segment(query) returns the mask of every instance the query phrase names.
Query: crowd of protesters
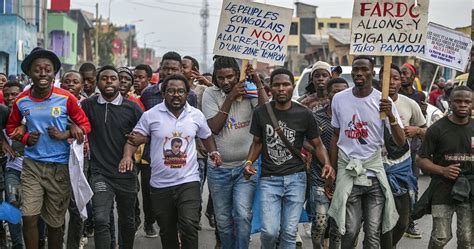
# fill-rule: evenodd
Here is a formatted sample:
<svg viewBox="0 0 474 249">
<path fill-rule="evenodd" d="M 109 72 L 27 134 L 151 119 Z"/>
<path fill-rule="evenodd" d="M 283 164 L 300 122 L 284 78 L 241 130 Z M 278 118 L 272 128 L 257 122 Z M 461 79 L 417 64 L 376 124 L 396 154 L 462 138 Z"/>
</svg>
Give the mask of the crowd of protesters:
<svg viewBox="0 0 474 249">
<path fill-rule="evenodd" d="M 471 89 L 440 78 L 430 94 L 417 90 L 413 85 L 418 70 L 408 62 L 401 67 L 389 65 L 389 98 L 383 100 L 379 82 L 374 77 L 375 60 L 367 56 L 356 56 L 352 63 L 352 84 L 339 77 L 337 68 L 321 60 L 312 65 L 306 94 L 294 101 L 295 79 L 293 73 L 283 68 L 275 68 L 267 78 L 251 66 L 242 69 L 235 58 L 215 56 L 212 73 L 200 73 L 197 59 L 174 52 L 165 53 L 156 73 L 149 65 L 141 64 L 133 68 L 85 63 L 76 70 L 64 71 L 60 77 L 61 61 L 53 52 L 36 47 L 21 63 L 24 76 L 9 78 L 0 72 L 0 88 L 3 98 L 0 107 L 1 142 L 3 154 L 0 188 L 5 201 L 21 210 L 22 223 L 8 225 L 12 249 L 63 248 L 73 249 L 84 248 L 88 238 L 94 237 L 94 247 L 102 249 L 133 248 L 136 232 L 142 228 L 147 238 L 160 237 L 163 249 L 198 248 L 202 212 L 209 220 L 209 224 L 215 228 L 216 248 L 249 248 L 253 216 L 259 211 L 261 248 L 295 248 L 301 214 L 306 211 L 310 217 L 312 248 L 356 248 L 361 228 L 363 232 L 363 248 L 395 248 L 402 237 L 421 238 L 414 221 L 429 213 L 434 221 L 428 248 L 442 248 L 453 238 L 451 226 L 454 212 L 457 218 L 457 248 L 474 248 L 474 126 L 471 116 L 473 95 Z M 431 176 L 431 182 L 425 193 L 418 193 L 418 178 L 421 172 Z M 202 196 L 206 178 L 210 193 L 207 207 L 202 207 Z M 0 225 L 0 248 L 7 248 L 5 228 Z M 437 107 L 442 115 L 427 118 L 429 110 Z M 115 231 L 115 212 L 118 216 L 118 232 Z M 91 198 L 83 200 L 88 190 Z M 70 221 L 65 224 L 67 211 Z M 384 71 L 380 69 L 380 81 Z M 259 202 L 259 210 L 253 207 Z"/>
</svg>

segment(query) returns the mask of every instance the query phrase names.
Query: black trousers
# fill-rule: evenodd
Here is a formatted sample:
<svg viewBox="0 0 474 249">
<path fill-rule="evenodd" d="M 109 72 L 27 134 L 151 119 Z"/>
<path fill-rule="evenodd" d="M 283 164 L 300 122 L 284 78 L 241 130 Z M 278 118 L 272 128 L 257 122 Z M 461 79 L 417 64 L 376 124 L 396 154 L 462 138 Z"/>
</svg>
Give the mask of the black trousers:
<svg viewBox="0 0 474 249">
<path fill-rule="evenodd" d="M 403 195 L 399 196 L 394 196 L 395 205 L 398 213 L 399 214 L 399 218 L 395 227 L 390 231 L 386 233 L 381 235 L 381 249 L 390 249 L 394 248 L 403 236 L 407 228 L 409 223 L 410 211 L 410 197 L 408 192 Z"/>
<path fill-rule="evenodd" d="M 145 227 L 153 225 L 155 221 L 154 214 L 153 216 L 150 198 L 150 184 L 151 170 L 150 165 L 146 164 L 137 164 L 137 166 L 140 172 L 140 178 L 141 176 L 140 182 L 141 186 L 142 198 L 143 206 L 144 218 L 145 224 L 144 222 Z"/>
<path fill-rule="evenodd" d="M 200 194 L 200 183 L 196 181 L 166 188 L 155 188 L 151 187 L 150 193 L 153 212 L 160 228 L 160 236 L 163 248 L 172 249 L 186 248 L 187 249 L 198 249 L 198 237 L 199 211 L 201 199 Z M 178 242 L 181 241 L 181 248 Z M 178 241 L 178 232 L 180 237 Z"/>
</svg>

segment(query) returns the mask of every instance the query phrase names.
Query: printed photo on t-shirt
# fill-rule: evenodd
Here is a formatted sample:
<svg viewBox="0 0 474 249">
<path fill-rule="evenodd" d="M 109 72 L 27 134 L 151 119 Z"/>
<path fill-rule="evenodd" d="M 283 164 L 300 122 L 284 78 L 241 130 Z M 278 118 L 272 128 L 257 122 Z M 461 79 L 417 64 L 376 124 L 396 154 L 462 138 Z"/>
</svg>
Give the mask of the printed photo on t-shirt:
<svg viewBox="0 0 474 249">
<path fill-rule="evenodd" d="M 173 137 L 165 137 L 165 140 L 163 146 L 164 164 L 171 168 L 181 168 L 186 165 L 187 154 L 186 153 L 187 149 L 190 140 L 189 136 L 185 137 L 181 137 L 182 133 L 178 132 L 173 132 Z"/>
</svg>

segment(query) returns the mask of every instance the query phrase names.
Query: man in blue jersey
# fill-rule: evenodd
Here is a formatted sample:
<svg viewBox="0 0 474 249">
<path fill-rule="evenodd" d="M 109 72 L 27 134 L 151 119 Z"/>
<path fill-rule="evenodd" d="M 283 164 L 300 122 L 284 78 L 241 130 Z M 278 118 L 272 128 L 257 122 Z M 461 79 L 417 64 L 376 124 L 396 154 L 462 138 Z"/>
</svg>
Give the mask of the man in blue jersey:
<svg viewBox="0 0 474 249">
<path fill-rule="evenodd" d="M 7 134 L 14 139 L 20 141 L 26 145 L 21 178 L 22 182 L 22 207 L 24 240 L 27 249 L 38 249 L 38 220 L 40 215 L 48 226 L 48 240 L 49 248 L 62 248 L 64 217 L 68 207 L 71 193 L 68 166 L 70 148 L 66 138 L 73 137 L 82 143 L 84 134 L 88 134 L 91 129 L 87 117 L 77 104 L 77 99 L 67 91 L 53 86 L 54 77 L 60 68 L 60 60 L 53 52 L 40 48 L 35 48 L 23 61 L 21 67 L 24 73 L 32 79 L 33 84 L 30 89 L 21 93 L 14 102 L 6 127 Z M 73 133 L 66 129 L 68 120 L 72 120 L 80 129 Z M 22 125 L 23 118 L 27 129 L 25 134 L 19 135 L 16 129 Z"/>
</svg>

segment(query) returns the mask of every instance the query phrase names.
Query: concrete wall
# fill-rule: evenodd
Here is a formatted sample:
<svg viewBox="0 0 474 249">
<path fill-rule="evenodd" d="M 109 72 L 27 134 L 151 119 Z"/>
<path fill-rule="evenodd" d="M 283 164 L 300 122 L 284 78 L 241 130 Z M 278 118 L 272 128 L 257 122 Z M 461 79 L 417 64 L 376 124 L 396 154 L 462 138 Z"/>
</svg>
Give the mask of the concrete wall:
<svg viewBox="0 0 474 249">
<path fill-rule="evenodd" d="M 36 30 L 35 25 L 27 24 L 24 19 L 16 15 L 0 15 L 0 28 L 1 32 L 0 39 L 0 51 L 9 55 L 8 62 L 8 74 L 15 74 L 22 73 L 21 68 L 21 63 L 26 55 L 37 45 Z M 0 65 L 0 68 L 4 68 L 4 65 Z"/>
<path fill-rule="evenodd" d="M 47 47 L 55 52 L 58 56 L 63 64 L 67 64 L 72 66 L 76 65 L 77 61 L 77 37 L 78 23 L 64 13 L 48 12 L 48 17 L 47 30 L 48 36 L 47 43 Z"/>
</svg>

